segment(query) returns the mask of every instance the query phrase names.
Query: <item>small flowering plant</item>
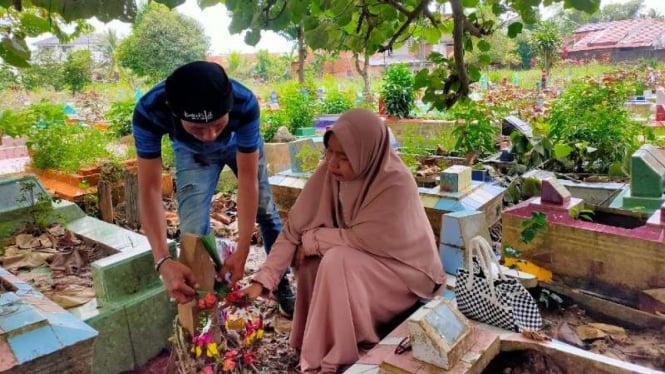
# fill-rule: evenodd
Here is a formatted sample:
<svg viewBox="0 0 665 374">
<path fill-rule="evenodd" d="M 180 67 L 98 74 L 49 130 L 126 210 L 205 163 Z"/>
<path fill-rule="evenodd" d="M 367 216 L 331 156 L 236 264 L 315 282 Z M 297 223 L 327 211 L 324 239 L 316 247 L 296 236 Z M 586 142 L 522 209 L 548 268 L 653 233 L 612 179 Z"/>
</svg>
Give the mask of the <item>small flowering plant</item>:
<svg viewBox="0 0 665 374">
<path fill-rule="evenodd" d="M 190 366 L 198 373 L 210 374 L 259 372 L 254 365 L 256 360 L 255 353 L 256 345 L 263 337 L 263 321 L 259 312 L 252 308 L 247 298 L 237 286 L 231 289 L 227 286 L 220 286 L 215 293 L 200 292 L 196 302 L 197 313 L 195 313 L 197 321 L 195 334 L 189 341 Z"/>
</svg>

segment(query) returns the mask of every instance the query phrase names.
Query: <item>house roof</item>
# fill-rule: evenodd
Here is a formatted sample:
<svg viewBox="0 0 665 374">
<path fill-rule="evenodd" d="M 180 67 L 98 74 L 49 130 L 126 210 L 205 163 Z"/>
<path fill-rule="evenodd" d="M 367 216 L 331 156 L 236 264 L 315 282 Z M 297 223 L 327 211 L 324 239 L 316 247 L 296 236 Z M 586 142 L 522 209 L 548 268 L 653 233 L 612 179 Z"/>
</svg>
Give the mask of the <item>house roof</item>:
<svg viewBox="0 0 665 374">
<path fill-rule="evenodd" d="M 44 47 L 67 46 L 76 46 L 99 45 L 103 44 L 101 34 L 88 34 L 86 35 L 82 35 L 75 39 L 69 42 L 63 43 L 60 42 L 57 37 L 52 36 L 40 41 L 33 43 L 38 48 Z"/>
<path fill-rule="evenodd" d="M 625 48 L 651 47 L 654 49 L 661 49 L 665 48 L 665 21 L 646 18 L 641 19 L 636 19 L 589 24 L 581 27 L 574 31 L 577 41 L 572 46 L 568 48 L 568 52 L 602 49 Z"/>
</svg>

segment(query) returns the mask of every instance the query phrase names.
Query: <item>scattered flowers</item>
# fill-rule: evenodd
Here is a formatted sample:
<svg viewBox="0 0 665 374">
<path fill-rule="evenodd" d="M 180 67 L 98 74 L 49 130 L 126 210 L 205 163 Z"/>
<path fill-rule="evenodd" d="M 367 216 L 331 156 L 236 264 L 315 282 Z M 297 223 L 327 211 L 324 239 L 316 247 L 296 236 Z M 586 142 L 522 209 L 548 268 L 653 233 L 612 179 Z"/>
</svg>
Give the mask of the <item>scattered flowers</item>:
<svg viewBox="0 0 665 374">
<path fill-rule="evenodd" d="M 244 294 L 237 287 L 230 289 L 227 285 L 218 289 L 216 293 L 200 293 L 196 301 L 197 313 L 195 313 L 197 324 L 195 335 L 191 339 L 189 351 L 193 358 L 197 373 L 206 374 L 258 372 L 254 364 L 256 360 L 255 346 L 263 337 L 263 321 L 258 311 L 253 308 Z"/>
</svg>

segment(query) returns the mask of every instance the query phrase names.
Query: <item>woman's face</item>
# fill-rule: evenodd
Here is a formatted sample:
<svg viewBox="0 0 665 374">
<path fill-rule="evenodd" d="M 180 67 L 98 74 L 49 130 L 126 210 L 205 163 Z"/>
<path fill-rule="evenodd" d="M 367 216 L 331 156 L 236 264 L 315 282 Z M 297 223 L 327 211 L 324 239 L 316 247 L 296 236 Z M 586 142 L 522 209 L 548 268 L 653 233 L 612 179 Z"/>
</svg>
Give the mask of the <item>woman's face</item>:
<svg viewBox="0 0 665 374">
<path fill-rule="evenodd" d="M 326 155 L 326 159 L 328 167 L 328 171 L 333 175 L 333 177 L 341 181 L 350 181 L 356 178 L 356 174 L 353 170 L 349 161 L 342 147 L 334 133 L 330 134 L 327 142 Z"/>
</svg>

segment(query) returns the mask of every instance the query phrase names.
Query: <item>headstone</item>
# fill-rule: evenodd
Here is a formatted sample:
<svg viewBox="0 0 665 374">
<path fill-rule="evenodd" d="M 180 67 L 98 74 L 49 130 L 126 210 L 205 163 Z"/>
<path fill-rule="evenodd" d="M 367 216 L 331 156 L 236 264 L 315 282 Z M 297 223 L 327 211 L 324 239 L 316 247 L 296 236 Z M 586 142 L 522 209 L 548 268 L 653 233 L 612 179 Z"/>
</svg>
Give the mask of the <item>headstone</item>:
<svg viewBox="0 0 665 374">
<path fill-rule="evenodd" d="M 476 211 L 464 210 L 466 211 L 453 212 L 442 215 L 442 219 L 440 239 L 440 248 L 439 252 L 444 269 L 448 274 L 456 275 L 457 269 L 464 266 L 467 243 L 474 237 L 480 235 L 490 242 L 491 240 L 484 213 L 480 211 Z"/>
<path fill-rule="evenodd" d="M 272 141 L 274 142 L 283 143 L 287 143 L 295 140 L 296 139 L 295 135 L 291 134 L 287 127 L 285 126 L 280 126 L 273 137 Z"/>
<path fill-rule="evenodd" d="M 278 102 L 277 95 L 276 91 L 272 90 L 270 93 L 270 103 L 273 104 L 277 104 Z"/>
<path fill-rule="evenodd" d="M 561 205 L 567 204 L 571 199 L 571 194 L 557 179 L 553 178 L 547 178 L 542 180 L 541 191 L 541 202 L 546 204 Z"/>
<path fill-rule="evenodd" d="M 63 114 L 64 114 L 67 116 L 72 116 L 76 115 L 76 111 L 73 107 L 73 106 L 68 103 L 64 106 L 63 110 Z"/>
<path fill-rule="evenodd" d="M 483 74 L 480 79 L 480 83 L 481 89 L 485 90 L 488 89 L 488 81 L 487 77 Z"/>
<path fill-rule="evenodd" d="M 519 132 L 528 138 L 533 138 L 533 132 L 531 126 L 519 118 L 513 115 L 504 118 L 502 122 L 502 136 L 509 136 L 514 130 Z"/>
<path fill-rule="evenodd" d="M 660 87 L 656 89 L 656 104 L 659 105 L 665 105 L 665 88 L 661 87 Z"/>
<path fill-rule="evenodd" d="M 473 334 L 473 325 L 453 305 L 450 301 L 437 297 L 421 308 L 408 318 L 407 323 L 414 358 L 427 363 L 446 370 L 453 368 L 458 361 L 470 350 L 474 343 Z"/>
<path fill-rule="evenodd" d="M 649 147 L 641 147 L 632 155 L 631 162 L 631 197 L 642 197 L 661 198 L 663 194 L 665 173 L 665 161 L 658 153 L 654 153 Z"/>
<path fill-rule="evenodd" d="M 517 74 L 515 73 L 513 73 L 512 78 L 512 85 L 514 86 L 518 86 L 519 84 L 519 78 Z"/>
<path fill-rule="evenodd" d="M 297 155 L 301 155 L 304 150 L 309 147 L 312 149 L 317 149 L 315 144 L 312 138 L 303 138 L 289 143 L 289 150 L 291 165 L 291 171 L 296 172 L 306 172 L 304 167 L 302 158 Z"/>
<path fill-rule="evenodd" d="M 656 113 L 655 120 L 658 121 L 665 121 L 665 105 L 661 104 L 656 104 Z"/>
<path fill-rule="evenodd" d="M 360 105 L 364 103 L 364 95 L 362 91 L 356 91 L 356 104 L 359 105 Z"/>
<path fill-rule="evenodd" d="M 193 276 L 199 290 L 210 292 L 214 292 L 215 274 L 215 266 L 210 256 L 206 250 L 200 236 L 189 233 L 184 233 L 181 240 L 181 249 L 179 254 L 178 261 L 189 267 L 192 271 Z M 195 302 L 191 302 L 178 305 L 178 318 L 183 328 L 193 335 L 196 327 L 194 324 L 197 320 Z"/>
<path fill-rule="evenodd" d="M 460 165 L 456 165 L 448 168 L 443 171 L 440 176 L 440 188 L 442 191 L 453 192 L 463 192 L 469 189 L 472 183 L 471 172 L 471 167 Z"/>
<path fill-rule="evenodd" d="M 39 196 L 48 196 L 48 192 L 34 175 L 28 175 L 20 177 L 6 177 L 0 178 L 0 214 L 5 214 L 11 212 L 25 209 L 31 205 L 39 202 Z M 32 186 L 32 188 L 27 187 Z"/>
</svg>

